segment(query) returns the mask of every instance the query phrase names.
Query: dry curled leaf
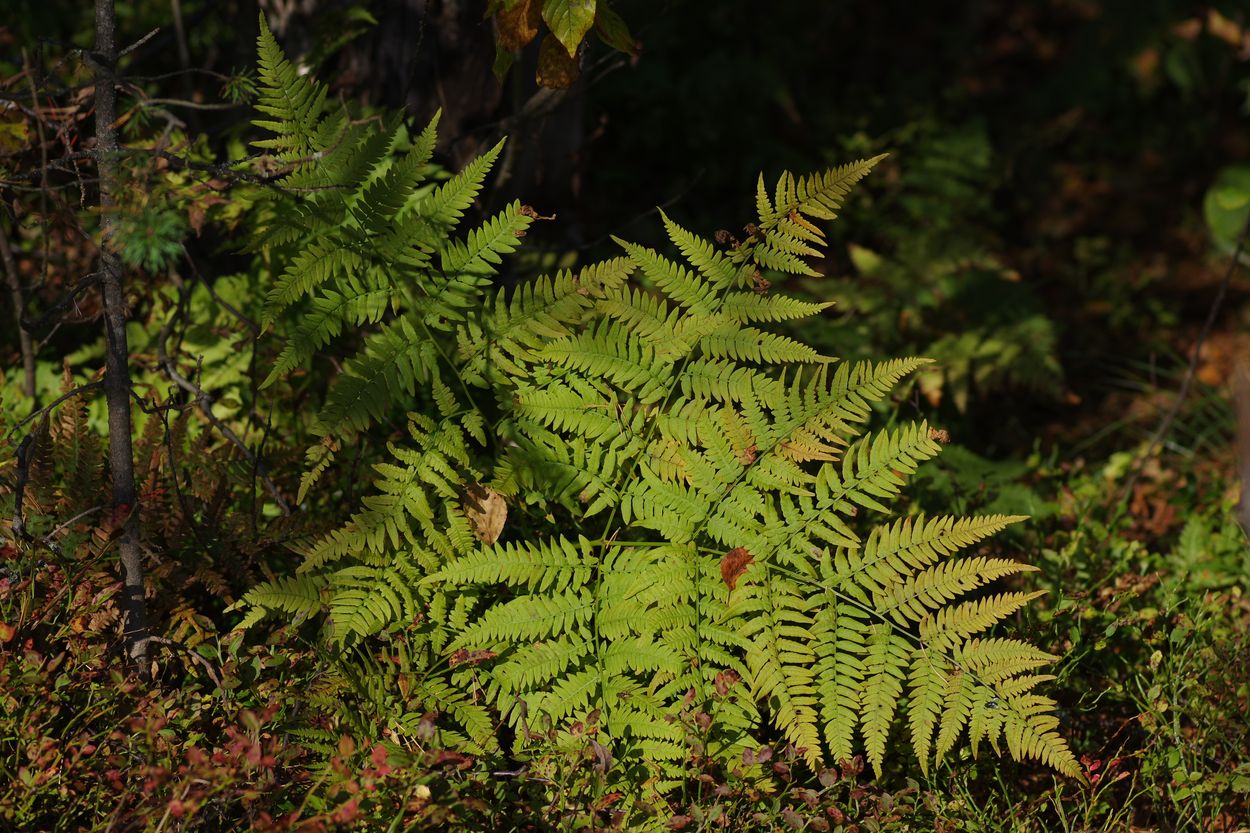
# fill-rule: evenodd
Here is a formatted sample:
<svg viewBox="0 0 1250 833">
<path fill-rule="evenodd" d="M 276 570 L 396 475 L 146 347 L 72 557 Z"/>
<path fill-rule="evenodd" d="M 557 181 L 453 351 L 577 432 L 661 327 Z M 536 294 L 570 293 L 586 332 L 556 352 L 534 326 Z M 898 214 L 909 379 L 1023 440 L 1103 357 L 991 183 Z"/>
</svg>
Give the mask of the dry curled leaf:
<svg viewBox="0 0 1250 833">
<path fill-rule="evenodd" d="M 576 81 L 580 73 L 579 59 L 569 54 L 559 40 L 549 33 L 541 42 L 536 75 L 536 81 L 540 86 L 553 89 L 567 89 Z"/>
<path fill-rule="evenodd" d="M 507 515 L 507 506 L 502 496 L 485 485 L 475 484 L 468 488 L 465 495 L 464 510 L 476 536 L 479 540 L 488 545 L 494 544 L 500 536 L 504 527 Z"/>
<path fill-rule="evenodd" d="M 523 204 L 518 212 L 522 215 L 538 221 L 554 221 L 558 216 L 554 213 L 547 215 L 543 215 L 531 206 Z"/>
<path fill-rule="evenodd" d="M 765 294 L 771 287 L 771 283 L 765 278 L 760 270 L 755 269 L 751 277 L 752 288 L 754 292 L 761 295 Z"/>
<path fill-rule="evenodd" d="M 497 653 L 491 650 L 476 650 L 458 649 L 449 659 L 449 665 L 452 667 L 465 664 L 475 666 L 483 662 L 496 657 Z"/>
<path fill-rule="evenodd" d="M 738 579 L 746 572 L 747 568 L 753 561 L 751 554 L 744 547 L 737 547 L 732 549 L 723 556 L 720 567 L 723 581 L 731 591 L 735 589 Z"/>
<path fill-rule="evenodd" d="M 510 8 L 503 9 L 496 16 L 497 37 L 499 45 L 506 50 L 513 51 L 521 49 L 531 42 L 538 33 L 542 21 L 541 12 L 541 3 L 537 0 L 520 0 Z"/>
</svg>

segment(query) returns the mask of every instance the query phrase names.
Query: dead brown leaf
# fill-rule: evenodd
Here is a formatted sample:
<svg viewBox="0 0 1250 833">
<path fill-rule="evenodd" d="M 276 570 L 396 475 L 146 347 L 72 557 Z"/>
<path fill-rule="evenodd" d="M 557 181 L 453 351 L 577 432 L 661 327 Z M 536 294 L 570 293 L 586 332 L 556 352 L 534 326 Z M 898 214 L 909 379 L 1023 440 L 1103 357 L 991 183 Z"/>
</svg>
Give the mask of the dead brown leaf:
<svg viewBox="0 0 1250 833">
<path fill-rule="evenodd" d="M 502 496 L 483 484 L 474 484 L 466 491 L 464 509 L 476 536 L 486 545 L 493 545 L 501 535 L 507 516 L 507 505 Z"/>
<path fill-rule="evenodd" d="M 579 59 L 569 55 L 565 48 L 554 35 L 549 34 L 544 37 L 540 47 L 536 78 L 538 85 L 553 89 L 567 89 L 576 81 L 580 73 Z"/>
<path fill-rule="evenodd" d="M 449 666 L 454 667 L 464 664 L 473 665 L 477 665 L 487 660 L 495 658 L 498 654 L 494 651 L 485 649 L 472 651 L 465 649 L 458 649 L 449 659 Z"/>
<path fill-rule="evenodd" d="M 519 50 L 531 42 L 537 34 L 542 20 L 541 13 L 541 3 L 537 0 L 520 0 L 509 9 L 503 9 L 495 16 L 498 42 L 503 49 L 510 51 Z"/>
<path fill-rule="evenodd" d="M 747 549 L 740 546 L 732 549 L 723 556 L 720 567 L 723 581 L 731 591 L 735 589 L 738 580 L 746 571 L 749 565 L 753 562 L 753 558 Z"/>
</svg>

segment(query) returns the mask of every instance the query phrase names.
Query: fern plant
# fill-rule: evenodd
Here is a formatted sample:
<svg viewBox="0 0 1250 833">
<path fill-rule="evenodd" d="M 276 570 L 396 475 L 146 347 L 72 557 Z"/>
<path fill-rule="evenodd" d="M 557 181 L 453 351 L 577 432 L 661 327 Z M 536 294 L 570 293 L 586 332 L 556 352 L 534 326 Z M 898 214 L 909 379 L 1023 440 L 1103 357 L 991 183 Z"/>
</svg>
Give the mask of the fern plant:
<svg viewBox="0 0 1250 833">
<path fill-rule="evenodd" d="M 621 257 L 502 290 L 491 285 L 493 269 L 517 244 L 533 214 L 517 204 L 458 237 L 456 225 L 479 189 L 498 147 L 437 187 L 425 183 L 435 126 L 409 144 L 394 125 L 357 125 L 325 108 L 322 88 L 296 73 L 264 29 L 260 40 L 263 123 L 277 135 L 266 143 L 288 168 L 280 183 L 300 199 L 277 202 L 261 245 L 277 273 L 270 291 L 270 321 L 291 320 L 271 381 L 296 368 L 343 330 L 377 325 L 330 391 L 319 421 L 326 440 L 309 454 L 314 472 L 326 466 L 329 451 L 378 420 L 408 410 L 406 437 L 376 469 L 374 492 L 342 527 L 310 545 L 298 574 L 257 586 L 245 599 L 247 625 L 272 612 L 299 619 L 322 616 L 353 680 L 396 736 L 419 744 L 421 716 L 435 710 L 444 739 L 476 751 L 497 750 L 500 721 L 517 727 L 595 725 L 621 779 L 662 792 L 681 781 L 688 741 L 675 716 L 692 704 L 706 712 L 703 745 L 709 755 L 737 758 L 769 731 L 779 732 L 811 765 L 850 758 L 861 745 L 878 773 L 901 714 L 911 748 L 926 770 L 966 737 L 974 754 L 985 744 L 1077 777 L 1080 769 L 1059 733 L 1053 702 L 1037 690 L 1053 657 L 1017 640 L 986 634 L 1037 594 L 979 591 L 997 579 L 1032 568 L 970 549 L 1020 516 L 892 518 L 890 506 L 918 465 L 941 450 L 926 423 L 868 430 L 872 410 L 923 358 L 846 365 L 770 328 L 826 308 L 771 292 L 763 271 L 808 275 L 825 239 L 818 222 L 832 220 L 848 191 L 878 161 L 871 158 L 806 178 L 784 174 L 771 192 L 761 180 L 746 238 L 713 244 L 662 217 L 677 257 L 621 240 Z M 400 659 L 402 683 L 375 663 L 380 652 Z"/>
</svg>

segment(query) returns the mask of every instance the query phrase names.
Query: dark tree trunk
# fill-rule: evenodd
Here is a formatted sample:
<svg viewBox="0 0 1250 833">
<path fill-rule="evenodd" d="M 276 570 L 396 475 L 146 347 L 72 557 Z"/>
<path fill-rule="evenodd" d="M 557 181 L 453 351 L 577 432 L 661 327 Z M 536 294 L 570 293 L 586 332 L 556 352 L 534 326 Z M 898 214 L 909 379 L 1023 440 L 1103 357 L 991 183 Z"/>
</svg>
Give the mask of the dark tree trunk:
<svg viewBox="0 0 1250 833">
<path fill-rule="evenodd" d="M 113 213 L 116 203 L 118 142 L 116 128 L 115 70 L 118 50 L 113 0 L 96 0 L 96 44 L 92 59 L 95 71 L 95 120 L 101 232 L 100 267 L 105 309 L 106 373 L 103 383 L 108 411 L 109 466 L 112 483 L 113 517 L 122 526 L 118 542 L 123 584 L 123 640 L 127 660 L 133 670 L 146 677 L 148 671 L 149 634 L 147 624 L 142 557 L 138 531 L 139 510 L 134 473 L 132 435 L 131 388 L 126 323 L 128 315 L 122 266 L 111 239 L 115 219 Z"/>
</svg>

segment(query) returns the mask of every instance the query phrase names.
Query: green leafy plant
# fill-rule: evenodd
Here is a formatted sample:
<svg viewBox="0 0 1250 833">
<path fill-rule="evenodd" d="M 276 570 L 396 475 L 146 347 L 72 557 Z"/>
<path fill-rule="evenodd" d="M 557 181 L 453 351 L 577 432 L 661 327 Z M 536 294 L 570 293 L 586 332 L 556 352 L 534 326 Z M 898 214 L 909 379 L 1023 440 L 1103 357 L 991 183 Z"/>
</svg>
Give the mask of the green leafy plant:
<svg viewBox="0 0 1250 833">
<path fill-rule="evenodd" d="M 635 43 L 624 20 L 611 8 L 606 0 L 491 0 L 487 7 L 487 16 L 494 20 L 496 47 L 495 75 L 501 79 L 509 71 L 521 50 L 545 32 L 539 43 L 536 82 L 544 87 L 561 88 L 570 87 L 580 74 L 579 54 L 588 35 L 593 31 L 599 40 L 611 48 L 627 54 L 635 52 Z"/>
<path fill-rule="evenodd" d="M 682 782 L 688 740 L 676 717 L 693 703 L 706 711 L 702 742 L 711 758 L 739 758 L 775 731 L 811 766 L 853 758 L 857 733 L 873 767 L 880 773 L 896 716 L 905 711 L 908 741 L 924 769 L 946 757 L 966 729 L 973 752 L 986 743 L 1075 776 L 1080 769 L 1059 733 L 1053 701 L 1035 691 L 1054 657 L 1017 640 L 982 635 L 1037 595 L 1029 592 L 969 593 L 1030 566 L 974 548 L 1021 516 L 892 518 L 890 507 L 917 466 L 941 448 L 923 421 L 872 432 L 865 424 L 896 383 L 927 360 L 841 363 L 767 326 L 817 314 L 828 306 L 771 293 L 762 270 L 806 275 L 825 238 L 817 222 L 833 219 L 849 189 L 879 161 L 873 158 L 803 178 L 784 173 L 773 191 L 758 183 L 755 220 L 739 241 L 724 233 L 718 246 L 662 218 L 680 259 L 619 239 L 624 256 L 505 289 L 491 285 L 495 267 L 518 243 L 535 214 L 518 203 L 457 237 L 457 227 L 499 150 L 493 149 L 436 188 L 424 182 L 435 126 L 409 144 L 397 126 L 351 123 L 342 112 L 325 112 L 325 90 L 296 72 L 262 29 L 260 86 L 269 146 L 288 169 L 278 182 L 299 199 L 275 201 L 261 245 L 274 268 L 268 323 L 284 322 L 288 337 L 271 383 L 346 329 L 378 324 L 332 386 L 319 420 L 326 441 L 309 455 L 316 471 L 330 449 L 406 409 L 408 437 L 392 442 L 364 505 L 344 526 L 308 546 L 298 574 L 259 585 L 246 596 L 246 626 L 275 611 L 301 619 L 329 610 L 328 636 L 345 654 L 346 675 L 394 736 L 419 744 L 421 716 L 438 711 L 442 738 L 478 752 L 499 749 L 498 719 L 518 729 L 541 724 L 578 735 L 591 723 L 614 780 L 662 793 Z M 741 680 L 735 696 L 712 697 Z"/>
<path fill-rule="evenodd" d="M 1231 251 L 1240 237 L 1250 211 L 1250 167 L 1242 165 L 1228 167 L 1220 171 L 1215 181 L 1206 193 L 1203 204 L 1204 216 L 1209 230 L 1217 245 L 1223 249 Z"/>
</svg>

